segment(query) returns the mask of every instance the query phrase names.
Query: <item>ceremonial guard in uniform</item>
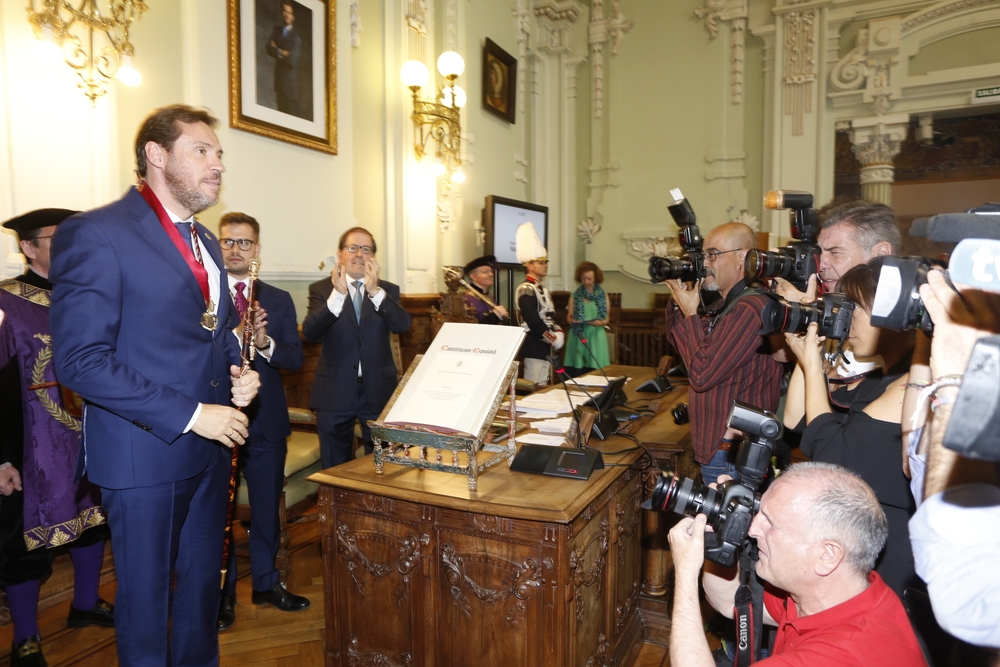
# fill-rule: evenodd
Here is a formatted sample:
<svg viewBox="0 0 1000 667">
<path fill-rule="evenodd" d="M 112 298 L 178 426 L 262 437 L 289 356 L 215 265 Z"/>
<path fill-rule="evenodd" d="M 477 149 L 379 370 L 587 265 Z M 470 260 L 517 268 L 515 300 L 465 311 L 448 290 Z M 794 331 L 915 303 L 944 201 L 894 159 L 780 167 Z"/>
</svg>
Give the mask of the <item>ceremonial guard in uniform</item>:
<svg viewBox="0 0 1000 667">
<path fill-rule="evenodd" d="M 527 273 L 526 280 L 517 288 L 516 299 L 520 323 L 527 333 L 522 348 L 524 359 L 524 378 L 539 385 L 547 385 L 550 379 L 551 365 L 547 358 L 563 346 L 565 335 L 555 322 L 555 310 L 549 291 L 541 284 L 548 271 L 547 251 L 531 223 L 523 223 L 516 230 L 516 249 L 518 261 L 525 266 Z"/>
<path fill-rule="evenodd" d="M 464 268 L 464 273 L 473 289 L 488 299 L 492 299 L 490 291 L 495 281 L 496 260 L 494 255 L 486 255 L 471 261 Z M 464 297 L 466 303 L 474 312 L 479 324 L 501 324 L 508 320 L 509 314 L 503 305 L 491 306 L 489 302 L 468 292 Z"/>
<path fill-rule="evenodd" d="M 58 224 L 76 212 L 62 209 L 40 209 L 15 218 L 2 225 L 17 232 L 30 268 L 21 276 L 0 282 L 0 308 L 6 315 L 0 330 L 0 491 L 5 495 L 0 506 L 0 582 L 5 588 L 14 625 L 11 666 L 45 666 L 37 620 L 40 580 L 50 570 L 53 558 L 49 548 L 68 545 L 74 568 L 74 596 L 68 619 L 70 628 L 92 625 L 114 626 L 114 607 L 98 597 L 98 585 L 107 531 L 98 488 L 85 479 L 73 482 L 80 448 L 80 423 L 67 392 L 61 391 L 52 362 L 49 310 L 52 285 L 48 280 L 50 243 Z"/>
</svg>

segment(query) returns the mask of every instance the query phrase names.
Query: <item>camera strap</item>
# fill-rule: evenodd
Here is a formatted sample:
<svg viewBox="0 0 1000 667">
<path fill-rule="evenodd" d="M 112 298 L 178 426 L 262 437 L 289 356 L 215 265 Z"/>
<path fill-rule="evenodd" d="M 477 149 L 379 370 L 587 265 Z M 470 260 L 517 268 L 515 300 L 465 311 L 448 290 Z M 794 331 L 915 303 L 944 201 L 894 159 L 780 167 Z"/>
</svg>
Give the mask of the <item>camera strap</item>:
<svg viewBox="0 0 1000 667">
<path fill-rule="evenodd" d="M 740 583 L 734 599 L 734 616 L 737 634 L 735 667 L 744 667 L 758 661 L 760 657 L 763 623 L 763 586 L 756 574 L 755 565 L 758 559 L 757 545 L 753 539 L 746 539 L 740 551 Z"/>
<path fill-rule="evenodd" d="M 741 299 L 746 296 L 757 294 L 766 294 L 766 291 L 762 288 L 746 286 L 736 297 L 724 305 L 721 311 L 716 314 L 709 322 L 707 327 L 709 335 L 721 318 L 730 311 L 733 306 Z"/>
</svg>

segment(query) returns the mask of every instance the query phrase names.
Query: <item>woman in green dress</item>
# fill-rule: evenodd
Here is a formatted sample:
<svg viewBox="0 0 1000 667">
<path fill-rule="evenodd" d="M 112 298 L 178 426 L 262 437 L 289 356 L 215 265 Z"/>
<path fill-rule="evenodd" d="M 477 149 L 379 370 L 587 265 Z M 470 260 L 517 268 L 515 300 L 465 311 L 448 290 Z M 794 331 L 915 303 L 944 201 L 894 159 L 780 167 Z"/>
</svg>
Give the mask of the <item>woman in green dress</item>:
<svg viewBox="0 0 1000 667">
<path fill-rule="evenodd" d="M 568 306 L 568 320 L 570 327 L 567 338 L 564 366 L 571 375 L 578 375 L 584 372 L 609 365 L 610 361 L 606 332 L 604 327 L 609 321 L 607 295 L 601 286 L 604 276 L 597 264 L 586 261 L 578 266 L 575 272 L 575 280 L 581 285 L 571 294 Z"/>
</svg>

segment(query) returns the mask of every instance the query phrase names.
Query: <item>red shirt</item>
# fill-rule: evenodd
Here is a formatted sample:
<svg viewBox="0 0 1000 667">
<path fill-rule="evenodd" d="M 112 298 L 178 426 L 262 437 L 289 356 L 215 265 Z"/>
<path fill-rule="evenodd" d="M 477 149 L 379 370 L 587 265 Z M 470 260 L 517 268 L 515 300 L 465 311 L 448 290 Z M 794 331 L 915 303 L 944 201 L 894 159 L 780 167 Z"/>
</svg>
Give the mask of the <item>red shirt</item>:
<svg viewBox="0 0 1000 667">
<path fill-rule="evenodd" d="M 790 597 L 780 598 L 765 591 L 764 607 L 779 624 L 771 658 L 761 661 L 771 667 L 787 666 L 806 667 L 846 666 L 883 667 L 926 667 L 926 662 L 906 613 L 898 597 L 883 581 L 876 572 L 869 574 L 869 587 L 854 598 L 819 613 L 799 618 L 794 602 Z"/>
<path fill-rule="evenodd" d="M 715 319 L 713 328 L 708 328 L 713 318 L 685 317 L 673 302 L 667 307 L 666 326 L 667 336 L 686 366 L 689 380 L 688 405 L 694 458 L 700 463 L 708 463 L 717 450 L 726 430 L 726 423 L 735 399 L 760 409 L 773 412 L 778 408 L 783 367 L 772 358 L 768 338 L 757 333 L 762 327 L 760 314 L 768 298 L 760 294 L 749 294 L 739 297 L 746 285 L 741 280 L 727 295 L 724 312 Z"/>
</svg>

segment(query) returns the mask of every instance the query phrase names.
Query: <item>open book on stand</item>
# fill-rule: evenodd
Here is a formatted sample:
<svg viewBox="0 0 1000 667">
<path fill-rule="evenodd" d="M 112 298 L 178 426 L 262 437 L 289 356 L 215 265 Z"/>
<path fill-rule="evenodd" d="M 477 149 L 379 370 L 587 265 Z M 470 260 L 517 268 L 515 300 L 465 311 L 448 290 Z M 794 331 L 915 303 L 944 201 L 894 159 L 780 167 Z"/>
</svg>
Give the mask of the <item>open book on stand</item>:
<svg viewBox="0 0 1000 667">
<path fill-rule="evenodd" d="M 414 360 L 378 420 L 369 421 L 374 445 L 373 459 L 377 473 L 382 474 L 385 463 L 466 475 L 470 491 L 476 491 L 479 473 L 502 462 L 511 460 L 516 453 L 514 390 L 518 368 L 515 358 L 525 334 L 521 328 L 459 323 L 445 323 L 425 353 Z M 508 441 L 503 445 L 493 444 L 489 432 L 505 394 L 509 394 L 512 401 L 508 407 Z M 481 451 L 494 455 L 481 460 L 477 457 Z"/>
</svg>

